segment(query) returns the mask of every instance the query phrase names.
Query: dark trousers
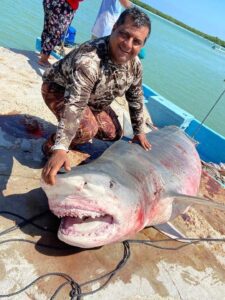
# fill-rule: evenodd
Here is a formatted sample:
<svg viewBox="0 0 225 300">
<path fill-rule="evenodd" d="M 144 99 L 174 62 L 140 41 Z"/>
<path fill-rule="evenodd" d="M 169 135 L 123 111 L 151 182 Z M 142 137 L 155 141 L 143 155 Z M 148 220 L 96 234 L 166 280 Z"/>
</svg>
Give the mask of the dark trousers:
<svg viewBox="0 0 225 300">
<path fill-rule="evenodd" d="M 44 26 L 41 38 L 42 53 L 46 55 L 50 55 L 51 51 L 55 48 L 55 46 L 60 44 L 61 40 L 63 34 L 65 34 L 67 30 L 73 19 L 75 11 L 71 7 L 66 0 L 43 0 L 44 16 Z"/>
<path fill-rule="evenodd" d="M 71 149 L 76 145 L 81 144 L 87 142 L 94 137 L 98 139 L 105 140 L 117 140 L 121 138 L 122 134 L 122 129 L 117 116 L 111 107 L 107 107 L 106 109 L 99 112 L 92 110 L 88 105 L 84 110 L 80 124 L 75 136 L 71 143 L 70 147 Z M 42 88 L 42 95 L 44 100 L 46 104 L 56 117 L 59 122 L 64 108 L 64 88 L 54 83 L 43 83 Z M 54 143 L 54 136 L 49 138 L 49 147 L 46 146 L 46 153 Z"/>
</svg>

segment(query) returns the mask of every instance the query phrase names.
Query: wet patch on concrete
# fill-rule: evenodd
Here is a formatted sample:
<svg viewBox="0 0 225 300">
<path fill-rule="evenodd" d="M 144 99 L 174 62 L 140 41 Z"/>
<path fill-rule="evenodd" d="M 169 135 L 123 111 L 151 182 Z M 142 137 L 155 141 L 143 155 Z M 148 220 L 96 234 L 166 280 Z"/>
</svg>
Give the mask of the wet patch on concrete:
<svg viewBox="0 0 225 300">
<path fill-rule="evenodd" d="M 7 135 L 14 138 L 31 139 L 47 138 L 51 133 L 55 131 L 55 126 L 39 118 L 25 114 L 17 114 L 9 113 L 6 115 L 0 115 L 0 126 L 3 132 Z"/>
</svg>

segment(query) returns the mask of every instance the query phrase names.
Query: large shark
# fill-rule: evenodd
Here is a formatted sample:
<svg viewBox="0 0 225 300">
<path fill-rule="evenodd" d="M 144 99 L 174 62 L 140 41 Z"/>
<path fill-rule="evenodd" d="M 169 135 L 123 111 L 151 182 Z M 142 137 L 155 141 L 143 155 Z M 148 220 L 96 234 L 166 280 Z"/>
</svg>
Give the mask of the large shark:
<svg viewBox="0 0 225 300">
<path fill-rule="evenodd" d="M 162 224 L 185 212 L 190 204 L 190 196 L 196 196 L 199 188 L 201 173 L 201 162 L 193 141 L 189 139 L 182 130 L 174 126 L 170 126 L 148 133 L 147 137 L 152 146 L 151 151 L 146 151 L 138 144 L 131 144 L 124 140 L 117 141 L 105 151 L 101 157 L 88 164 L 75 167 L 71 172 L 57 176 L 56 184 L 51 186 L 42 182 L 42 186 L 48 198 L 50 210 L 57 216 L 62 219 L 58 234 L 59 239 L 68 244 L 84 248 L 90 248 L 124 240 L 138 232 L 147 226 Z"/>
</svg>

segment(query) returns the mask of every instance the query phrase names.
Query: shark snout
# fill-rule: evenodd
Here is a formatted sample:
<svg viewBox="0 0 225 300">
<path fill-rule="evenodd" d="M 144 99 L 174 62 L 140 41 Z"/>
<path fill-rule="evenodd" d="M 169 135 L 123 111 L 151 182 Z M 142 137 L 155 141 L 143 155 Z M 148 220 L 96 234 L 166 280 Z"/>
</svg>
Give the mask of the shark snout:
<svg viewBox="0 0 225 300">
<path fill-rule="evenodd" d="M 129 234 L 136 225 L 132 220 L 136 220 L 135 214 L 136 212 L 135 208 L 137 204 L 136 195 L 134 194 L 130 195 L 125 187 L 118 183 L 115 178 L 111 178 L 106 174 L 102 175 L 86 173 L 81 176 L 70 174 L 70 180 L 67 180 L 68 174 L 57 177 L 57 182 L 53 189 L 47 186 L 43 187 L 48 197 L 50 210 L 61 219 L 61 224 L 58 231 L 58 235 L 59 239 L 71 245 L 85 248 L 94 247 L 120 240 L 126 235 Z"/>
</svg>

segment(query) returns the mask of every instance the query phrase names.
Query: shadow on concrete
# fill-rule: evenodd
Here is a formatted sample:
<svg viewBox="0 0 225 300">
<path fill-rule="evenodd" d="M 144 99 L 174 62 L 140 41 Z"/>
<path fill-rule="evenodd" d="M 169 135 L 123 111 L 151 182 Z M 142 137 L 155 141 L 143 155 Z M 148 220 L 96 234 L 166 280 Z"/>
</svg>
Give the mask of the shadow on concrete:
<svg viewBox="0 0 225 300">
<path fill-rule="evenodd" d="M 23 50 L 13 48 L 9 48 L 9 50 L 15 53 L 20 54 L 28 58 L 28 62 L 29 64 L 32 68 L 38 75 L 42 77 L 42 75 L 45 69 L 41 67 L 38 63 L 39 58 L 39 54 L 36 52 L 35 51 Z"/>
<path fill-rule="evenodd" d="M 44 162 L 43 159 L 43 155 L 41 149 L 42 143 L 46 140 L 48 136 L 52 134 L 56 130 L 56 126 L 38 117 L 25 114 L 9 114 L 7 115 L 0 115 L 0 152 L 1 156 L 0 175 L 7 177 L 11 176 L 11 172 L 13 164 L 13 157 L 21 164 L 33 169 L 42 168 Z"/>
<path fill-rule="evenodd" d="M 25 235 L 29 235 L 22 238 L 36 243 L 27 247 L 34 247 L 39 252 L 49 256 L 62 256 L 69 255 L 83 251 L 84 249 L 70 246 L 60 241 L 57 237 L 57 233 L 60 222 L 58 218 L 51 213 L 48 207 L 48 202 L 46 196 L 41 188 L 38 188 L 22 194 L 14 194 L 0 198 L 0 207 L 1 205 L 0 215 L 5 218 L 12 221 L 12 223 L 6 222 L 8 225 L 4 227 L 2 223 L 0 235 L 2 241 L 7 240 L 11 238 L 10 232 L 14 232 L 13 236 L 15 236 L 17 231 L 22 231 Z M 20 243 L 26 246 L 27 242 L 26 241 L 11 241 L 17 243 L 17 248 Z M 35 239 L 38 235 L 39 240 Z M 21 238 L 21 234 L 19 234 L 19 238 Z"/>
<path fill-rule="evenodd" d="M 9 238 L 8 233 L 12 232 L 21 231 L 19 235 L 21 238 L 21 232 L 29 236 L 27 239 L 37 241 L 37 236 L 40 237 L 35 247 L 37 251 L 49 256 L 60 256 L 73 254 L 84 250 L 79 248 L 70 246 L 58 240 L 57 235 L 60 220 L 49 211 L 47 198 L 40 185 L 41 170 L 46 162 L 41 151 L 41 146 L 48 136 L 55 132 L 56 127 L 50 123 L 40 118 L 29 115 L 21 114 L 12 114 L 10 115 L 0 115 L 0 155 L 1 159 L 0 164 L 0 216 L 2 216 L 2 221 L 0 235 L 4 240 Z M 90 154 L 92 160 L 100 156 L 105 149 L 113 143 L 94 140 L 94 142 L 85 144 L 78 147 L 80 151 Z"/>
<path fill-rule="evenodd" d="M 0 236 L 3 235 L 8 239 L 7 231 L 10 227 L 15 230 L 20 230 L 33 237 L 37 236 L 41 236 L 40 242 L 49 245 L 56 245 L 58 240 L 56 234 L 59 224 L 58 219 L 52 215 L 48 208 L 47 198 L 41 188 L 32 188 L 40 185 L 40 172 L 46 161 L 43 156 L 41 149 L 42 144 L 51 133 L 55 132 L 55 126 L 43 119 L 28 115 L 20 114 L 13 114 L 11 115 L 0 115 L 0 155 L 1 159 L 0 164 L 0 214 L 3 218 L 1 225 L 1 231 Z M 26 222 L 26 220 L 39 215 L 33 222 L 46 230 L 44 230 Z M 42 250 L 46 253 L 50 253 L 48 248 L 37 246 L 38 251 Z M 14 221 L 12 222 L 4 222 L 4 219 Z M 19 225 L 23 226 L 17 229 L 14 225 Z M 42 216 L 40 214 L 44 212 L 46 213 Z M 24 190 L 29 190 L 25 194 Z M 47 242 L 48 238 L 51 241 Z"/>
</svg>

